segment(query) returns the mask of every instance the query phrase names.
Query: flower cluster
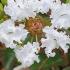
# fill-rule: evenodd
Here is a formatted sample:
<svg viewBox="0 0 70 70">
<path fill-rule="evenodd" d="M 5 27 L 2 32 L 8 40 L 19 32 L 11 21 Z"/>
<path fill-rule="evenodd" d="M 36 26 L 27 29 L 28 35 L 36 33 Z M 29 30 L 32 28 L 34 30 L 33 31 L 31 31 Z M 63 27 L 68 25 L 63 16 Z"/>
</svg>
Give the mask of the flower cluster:
<svg viewBox="0 0 70 70">
<path fill-rule="evenodd" d="M 23 68 L 31 66 L 34 62 L 35 61 L 39 63 L 40 61 L 38 57 L 39 56 L 38 53 L 40 52 L 40 48 L 44 48 L 45 53 L 49 59 L 49 57 L 53 57 L 57 54 L 52 50 L 56 49 L 60 49 L 59 48 L 63 49 L 64 53 L 67 53 L 69 48 L 70 40 L 69 36 L 66 32 L 66 31 L 70 26 L 70 4 L 65 4 L 60 2 L 62 1 L 58 0 L 8 0 L 7 3 L 4 8 L 4 12 L 10 17 L 9 19 L 0 24 L 0 43 L 1 41 L 4 45 L 5 43 L 5 47 L 8 48 L 14 49 L 15 54 L 17 59 L 18 59 L 18 61 L 22 63 L 19 67 L 18 67 L 13 70 L 20 70 L 18 69 Z M 46 14 L 46 18 L 48 14 L 48 12 L 50 12 L 49 16 L 48 16 L 51 22 L 51 24 L 49 27 L 46 22 L 45 24 L 40 17 L 36 17 L 38 13 L 45 14 Z M 32 36 L 31 41 L 27 41 L 26 45 L 24 42 L 27 37 L 30 34 Z M 33 38 L 34 36 L 36 40 L 32 40 Z M 15 23 L 19 23 L 18 25 Z M 25 22 L 21 23 L 23 21 Z M 40 38 L 37 37 L 41 36 L 40 37 Z M 26 20 L 26 23 L 25 21 Z"/>
</svg>

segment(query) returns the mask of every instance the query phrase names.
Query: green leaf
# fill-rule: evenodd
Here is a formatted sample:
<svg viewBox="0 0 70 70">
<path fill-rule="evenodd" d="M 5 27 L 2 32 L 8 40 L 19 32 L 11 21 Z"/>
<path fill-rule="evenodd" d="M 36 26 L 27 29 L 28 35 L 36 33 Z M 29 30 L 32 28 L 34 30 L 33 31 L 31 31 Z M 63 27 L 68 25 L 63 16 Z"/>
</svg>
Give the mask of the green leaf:
<svg viewBox="0 0 70 70">
<path fill-rule="evenodd" d="M 9 48 L 5 50 L 4 59 L 4 66 L 5 70 L 12 70 L 14 65 L 15 54 L 14 53 L 12 49 Z"/>
<path fill-rule="evenodd" d="M 1 19 L 0 22 L 1 23 L 5 20 Z"/>
<path fill-rule="evenodd" d="M 66 0 L 66 3 L 70 3 L 70 0 Z"/>
<path fill-rule="evenodd" d="M 37 15 L 41 18 L 43 22 L 46 26 L 50 26 L 51 25 L 51 21 L 49 17 L 47 16 L 49 15 L 38 13 Z"/>
<path fill-rule="evenodd" d="M 1 2 L 4 6 L 5 5 L 7 4 L 7 0 L 1 0 Z"/>
<path fill-rule="evenodd" d="M 2 19 L 4 14 L 3 6 L 0 2 L 0 21 Z"/>
<path fill-rule="evenodd" d="M 27 44 L 27 42 L 31 42 L 32 36 L 29 34 L 28 34 L 26 39 L 24 39 L 26 40 L 22 42 L 25 44 Z"/>
<path fill-rule="evenodd" d="M 64 3 L 66 3 L 66 0 L 64 0 Z"/>
<path fill-rule="evenodd" d="M 3 10 L 3 6 L 1 2 L 0 4 L 0 12 L 4 11 Z"/>
<path fill-rule="evenodd" d="M 55 57 L 51 58 L 53 57 L 50 58 L 47 58 L 45 54 L 44 53 L 40 53 L 40 56 L 39 57 L 41 61 L 39 62 L 41 63 L 36 63 L 36 62 L 29 68 L 32 70 L 50 70 L 52 67 L 53 65 L 56 69 L 54 70 L 59 70 L 59 66 L 62 66 L 64 64 L 63 60 L 58 52 Z"/>
</svg>

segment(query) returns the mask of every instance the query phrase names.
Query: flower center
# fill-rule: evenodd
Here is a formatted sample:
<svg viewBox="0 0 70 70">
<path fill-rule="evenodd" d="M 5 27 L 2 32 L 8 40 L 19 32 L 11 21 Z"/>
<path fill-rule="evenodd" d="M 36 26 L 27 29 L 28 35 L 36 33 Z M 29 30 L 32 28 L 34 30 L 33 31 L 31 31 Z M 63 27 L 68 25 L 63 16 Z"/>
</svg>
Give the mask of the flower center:
<svg viewBox="0 0 70 70">
<path fill-rule="evenodd" d="M 37 17 L 33 18 L 28 18 L 30 19 L 26 21 L 26 28 L 30 33 L 30 34 L 34 36 L 35 35 L 41 35 L 42 34 L 42 30 L 44 26 L 43 21 L 42 22 L 41 18 Z"/>
</svg>

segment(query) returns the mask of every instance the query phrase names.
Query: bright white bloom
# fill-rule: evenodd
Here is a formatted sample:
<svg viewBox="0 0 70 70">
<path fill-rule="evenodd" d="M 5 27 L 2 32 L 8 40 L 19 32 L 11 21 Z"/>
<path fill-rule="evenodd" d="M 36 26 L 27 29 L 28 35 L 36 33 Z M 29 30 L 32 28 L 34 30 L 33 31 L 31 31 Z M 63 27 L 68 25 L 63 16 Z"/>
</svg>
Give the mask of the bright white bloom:
<svg viewBox="0 0 70 70">
<path fill-rule="evenodd" d="M 5 13 L 9 15 L 9 17 L 10 15 L 12 19 L 15 20 L 21 20 L 25 18 L 34 17 L 35 17 L 37 13 L 41 12 L 42 13 L 47 13 L 49 10 L 51 4 L 56 1 L 59 2 L 59 0 L 8 0 L 8 2 L 7 6 L 4 7 L 4 9 Z"/>
<path fill-rule="evenodd" d="M 57 48 L 57 50 L 60 46 L 64 51 L 64 53 L 67 53 L 69 48 L 70 47 L 66 44 L 70 44 L 70 40 L 69 36 L 66 35 L 65 32 L 58 32 L 58 31 L 53 29 L 50 27 L 45 27 L 43 30 L 44 34 L 45 32 L 45 37 L 47 38 L 42 38 L 41 43 L 42 41 L 42 46 L 40 47 L 47 47 L 45 49 L 45 53 L 46 53 L 48 57 L 54 57 L 55 56 L 55 52 L 52 52 L 53 49 Z"/>
<path fill-rule="evenodd" d="M 64 4 L 60 5 L 56 5 L 56 7 L 52 10 L 50 18 L 52 18 L 51 23 L 53 23 L 53 26 L 57 28 L 65 28 L 66 29 L 70 27 L 70 4 Z"/>
<path fill-rule="evenodd" d="M 23 40 L 24 41 L 27 36 L 28 33 L 26 29 L 24 29 L 24 25 L 19 24 L 21 25 L 17 26 L 15 26 L 15 24 L 12 20 L 8 19 L 10 20 L 7 20 L 0 24 L 0 42 L 4 43 L 6 47 L 15 48 L 16 45 L 12 42 L 15 41 L 20 42 L 20 40 Z"/>
<path fill-rule="evenodd" d="M 23 63 L 21 64 L 23 65 L 19 66 L 24 68 L 28 67 L 34 63 L 34 61 L 38 62 L 38 64 L 40 60 L 38 59 L 38 55 L 36 54 L 40 51 L 37 49 L 41 48 L 39 47 L 39 43 L 37 42 L 33 42 L 33 43 L 32 45 L 29 41 L 27 44 L 22 47 L 17 48 L 16 47 L 14 51 L 17 58 L 19 62 Z"/>
</svg>

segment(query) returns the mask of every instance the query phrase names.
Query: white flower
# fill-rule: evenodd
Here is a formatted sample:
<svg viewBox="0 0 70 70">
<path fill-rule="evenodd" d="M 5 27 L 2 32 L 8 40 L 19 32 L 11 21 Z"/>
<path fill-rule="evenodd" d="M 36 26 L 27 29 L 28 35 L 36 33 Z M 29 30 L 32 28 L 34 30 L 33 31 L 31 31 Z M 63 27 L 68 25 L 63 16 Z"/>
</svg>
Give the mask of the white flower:
<svg viewBox="0 0 70 70">
<path fill-rule="evenodd" d="M 55 0 L 39 0 L 41 1 L 37 0 L 18 0 L 20 1 L 16 0 L 8 0 L 8 3 L 4 8 L 5 13 L 9 15 L 9 17 L 10 15 L 12 19 L 15 20 L 23 20 L 24 18 L 35 17 L 37 13 L 41 12 L 42 13 L 47 13 L 49 10 L 51 3 L 52 5 L 54 1 L 57 1 Z"/>
<path fill-rule="evenodd" d="M 53 51 L 53 49 L 57 48 L 57 50 L 60 46 L 64 51 L 64 53 L 67 53 L 69 48 L 70 47 L 66 44 L 70 44 L 70 40 L 69 36 L 67 36 L 65 32 L 59 32 L 56 30 L 52 29 L 52 27 L 45 27 L 43 30 L 43 31 L 45 34 L 46 39 L 44 38 L 41 39 L 42 46 L 40 47 L 47 47 L 45 49 L 45 53 L 46 53 L 48 57 L 54 57 L 55 56 L 55 52 L 51 52 Z"/>
<path fill-rule="evenodd" d="M 70 26 L 70 4 L 63 4 L 61 5 L 55 5 L 57 6 L 53 9 L 52 10 L 50 18 L 52 18 L 51 23 L 52 23 L 54 27 L 59 28 L 63 28 L 68 29 Z"/>
<path fill-rule="evenodd" d="M 24 41 L 27 36 L 28 32 L 25 28 L 24 30 L 24 25 L 19 24 L 21 25 L 17 26 L 16 27 L 14 22 L 15 21 L 13 21 L 9 19 L 10 20 L 7 20 L 0 24 L 0 42 L 4 43 L 6 47 L 15 48 L 16 44 L 13 43 L 13 41 L 21 42 L 19 41 L 23 40 Z"/>
<path fill-rule="evenodd" d="M 38 59 L 38 55 L 36 54 L 40 51 L 37 49 L 41 48 L 39 47 L 39 43 L 37 42 L 33 42 L 33 43 L 32 45 L 29 41 L 27 44 L 22 47 L 16 48 L 14 50 L 16 56 L 19 62 L 23 63 L 22 64 L 21 67 L 22 65 L 24 69 L 25 68 L 28 67 L 34 63 L 34 61 L 38 62 L 38 64 L 40 60 Z"/>
</svg>

